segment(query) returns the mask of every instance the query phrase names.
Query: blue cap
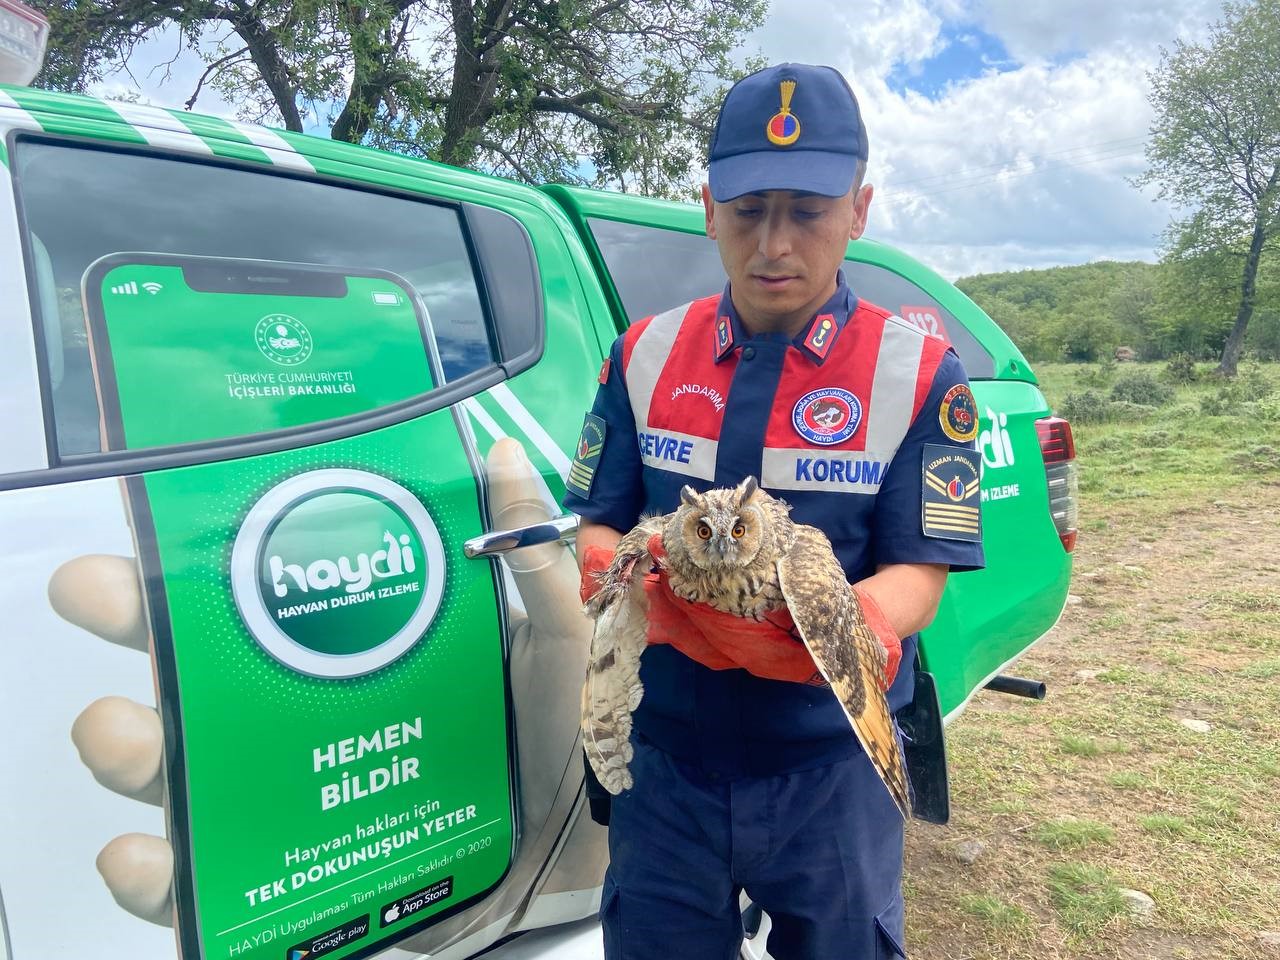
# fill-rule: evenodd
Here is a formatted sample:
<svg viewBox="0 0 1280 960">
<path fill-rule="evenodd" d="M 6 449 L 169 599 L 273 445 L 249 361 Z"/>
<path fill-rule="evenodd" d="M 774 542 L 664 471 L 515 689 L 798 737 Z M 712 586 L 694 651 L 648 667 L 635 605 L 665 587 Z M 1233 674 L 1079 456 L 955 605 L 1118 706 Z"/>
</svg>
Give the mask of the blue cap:
<svg viewBox="0 0 1280 960">
<path fill-rule="evenodd" d="M 869 144 L 856 99 L 844 77 L 832 67 L 801 64 L 783 64 L 763 69 L 740 80 L 730 89 L 721 107 L 709 154 L 709 187 L 714 200 L 721 202 L 749 193 L 770 190 L 793 190 L 840 197 L 851 189 L 859 161 L 867 161 Z"/>
</svg>

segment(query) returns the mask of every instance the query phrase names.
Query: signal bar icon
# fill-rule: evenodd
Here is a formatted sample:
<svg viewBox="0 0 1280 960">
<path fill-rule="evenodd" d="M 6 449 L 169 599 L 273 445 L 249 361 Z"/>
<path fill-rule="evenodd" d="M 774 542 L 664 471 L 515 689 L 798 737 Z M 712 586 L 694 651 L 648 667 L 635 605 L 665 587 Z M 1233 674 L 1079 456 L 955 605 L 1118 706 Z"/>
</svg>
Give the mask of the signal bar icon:
<svg viewBox="0 0 1280 960">
<path fill-rule="evenodd" d="M 161 292 L 163 285 L 157 282 L 151 281 L 140 284 L 133 281 L 124 284 L 112 286 L 111 293 L 117 295 L 130 295 L 135 296 L 140 294 L 140 288 L 150 294 L 155 295 Z"/>
</svg>

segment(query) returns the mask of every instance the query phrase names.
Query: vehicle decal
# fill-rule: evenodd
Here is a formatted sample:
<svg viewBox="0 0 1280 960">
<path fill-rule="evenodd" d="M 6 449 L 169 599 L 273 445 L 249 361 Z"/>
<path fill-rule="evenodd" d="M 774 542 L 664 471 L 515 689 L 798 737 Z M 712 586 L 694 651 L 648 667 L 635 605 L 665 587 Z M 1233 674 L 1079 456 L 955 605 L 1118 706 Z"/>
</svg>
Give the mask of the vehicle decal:
<svg viewBox="0 0 1280 960">
<path fill-rule="evenodd" d="M 237 160 L 245 160 L 265 164 L 272 164 L 272 158 L 266 151 L 255 145 L 252 140 L 228 121 L 220 118 L 174 110 L 166 111 L 203 140 L 216 156 Z"/>
<path fill-rule="evenodd" d="M 982 455 L 984 467 L 997 469 L 1014 466 L 1015 461 L 1011 437 L 1008 430 L 1008 414 L 1004 412 L 997 412 L 987 405 L 985 411 L 989 426 L 978 435 L 978 448 Z"/>
<path fill-rule="evenodd" d="M 0 107 L 5 109 L 4 119 L 9 126 L 31 129 L 39 131 L 42 127 L 32 114 L 25 109 L 6 91 L 0 89 Z"/>
<path fill-rule="evenodd" d="M 462 408 L 484 431 L 493 442 L 510 436 L 482 405 L 477 397 L 471 397 L 461 401 Z M 559 506 L 559 499 L 551 490 L 546 481 L 543 469 L 535 469 L 534 474 L 534 481 L 538 488 L 541 500 L 555 516 L 562 512 Z M 525 438 L 517 437 L 521 441 L 528 456 L 532 457 L 535 451 L 530 449 L 531 444 L 525 442 Z M 486 453 L 489 445 L 483 445 Z"/>
<path fill-rule="evenodd" d="M 69 98 L 31 89 L 0 92 L 0 107 L 8 107 L 16 113 L 13 125 L 54 133 L 85 134 L 84 120 L 104 123 L 104 127 L 95 127 L 91 134 L 100 139 L 144 144 L 197 156 L 213 155 L 274 165 L 304 173 L 315 173 L 315 166 L 278 132 L 233 120 L 138 104 L 132 104 L 89 97 Z M 42 108 L 53 96 L 57 96 L 57 112 L 44 112 Z"/>
<path fill-rule="evenodd" d="M 236 131 L 242 134 L 253 144 L 264 149 L 274 165 L 306 173 L 315 173 L 315 166 L 281 135 L 275 131 L 265 128 L 228 120 L 227 123 Z"/>
<path fill-rule="evenodd" d="M 81 136 L 89 135 L 98 140 L 120 142 L 145 146 L 147 139 L 104 101 L 84 96 L 71 97 L 30 88 L 10 88 L 9 93 L 20 106 L 37 118 L 40 127 L 47 133 Z"/>
<path fill-rule="evenodd" d="M 562 479 L 568 475 L 570 464 L 569 459 L 545 430 L 516 397 L 507 384 L 501 383 L 491 388 L 488 392 L 521 428 L 536 447 L 550 462 Z"/>
<path fill-rule="evenodd" d="M 129 124 L 152 146 L 193 154 L 212 155 L 212 151 L 208 144 L 177 119 L 162 109 L 139 104 L 115 101 L 107 105 Z"/>
</svg>

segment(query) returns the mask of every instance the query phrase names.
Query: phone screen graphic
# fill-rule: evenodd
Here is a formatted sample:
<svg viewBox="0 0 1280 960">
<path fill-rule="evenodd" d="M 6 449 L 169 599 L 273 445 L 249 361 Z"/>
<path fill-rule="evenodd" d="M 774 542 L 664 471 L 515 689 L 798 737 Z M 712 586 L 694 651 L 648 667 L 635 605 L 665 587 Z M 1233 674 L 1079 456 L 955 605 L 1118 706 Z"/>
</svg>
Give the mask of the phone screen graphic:
<svg viewBox="0 0 1280 960">
<path fill-rule="evenodd" d="M 381 429 L 311 446 L 139 474 L 124 482 L 151 626 L 158 701 L 165 727 L 168 822 L 174 851 L 179 950 L 183 960 L 339 960 L 368 956 L 487 895 L 509 870 L 515 835 L 506 666 L 490 568 L 462 560 L 462 540 L 482 526 L 474 464 L 448 408 Z M 226 440 L 362 413 L 428 391 L 440 382 L 428 317 L 405 280 L 392 276 L 301 265 L 120 254 L 91 268 L 84 283 L 105 437 L 113 449 Z"/>
<path fill-rule="evenodd" d="M 391 274 L 358 273 L 320 266 L 122 253 L 96 262 L 86 274 L 84 289 L 97 374 L 115 381 L 101 385 L 105 439 L 110 450 L 222 439 L 308 425 L 376 408 L 426 392 L 437 384 L 431 369 L 416 297 L 406 281 Z"/>
</svg>

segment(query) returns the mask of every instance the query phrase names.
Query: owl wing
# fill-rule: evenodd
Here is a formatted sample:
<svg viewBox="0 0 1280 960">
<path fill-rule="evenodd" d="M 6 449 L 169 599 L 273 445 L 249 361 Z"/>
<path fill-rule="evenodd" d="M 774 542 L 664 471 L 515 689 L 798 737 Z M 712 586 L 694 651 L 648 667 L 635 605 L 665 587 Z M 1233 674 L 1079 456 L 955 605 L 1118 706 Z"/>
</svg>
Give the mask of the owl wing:
<svg viewBox="0 0 1280 960">
<path fill-rule="evenodd" d="M 905 762 L 882 686 L 885 666 L 885 651 L 866 623 L 860 605 L 824 534 L 813 526 L 795 525 L 796 539 L 789 552 L 777 560 L 778 581 L 796 626 L 819 671 L 830 684 L 855 733 L 905 819 L 911 813 Z"/>
<path fill-rule="evenodd" d="M 600 575 L 600 589 L 585 606 L 595 623 L 581 701 L 581 728 L 586 756 L 600 783 L 613 795 L 631 787 L 633 782 L 627 765 L 633 754 L 630 739 L 633 711 L 639 704 L 644 693 L 639 677 L 639 662 L 647 641 L 647 611 L 642 582 L 654 562 L 647 545 L 651 535 L 661 531 L 663 518 L 644 520 L 619 541 L 612 564 Z"/>
</svg>

